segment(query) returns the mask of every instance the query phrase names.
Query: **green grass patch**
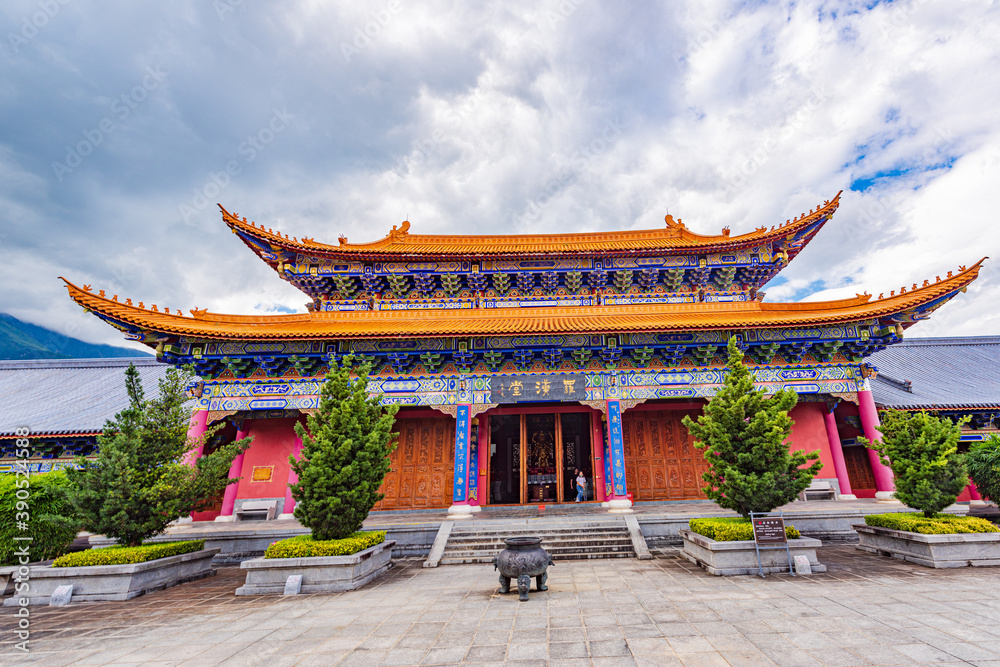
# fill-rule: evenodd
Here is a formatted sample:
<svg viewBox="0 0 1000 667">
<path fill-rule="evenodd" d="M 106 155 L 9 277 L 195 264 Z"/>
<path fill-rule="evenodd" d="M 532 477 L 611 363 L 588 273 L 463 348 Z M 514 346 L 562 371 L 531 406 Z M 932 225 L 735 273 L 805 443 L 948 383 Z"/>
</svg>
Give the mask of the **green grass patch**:
<svg viewBox="0 0 1000 667">
<path fill-rule="evenodd" d="M 140 563 L 201 550 L 205 547 L 203 540 L 143 544 L 136 547 L 119 546 L 91 549 L 84 551 L 67 554 L 59 557 L 52 563 L 52 567 L 65 567 L 130 564 Z"/>
<path fill-rule="evenodd" d="M 937 514 L 930 519 L 918 513 L 887 513 L 865 515 L 865 523 L 870 526 L 926 534 L 992 533 L 1000 532 L 1000 528 L 985 519 L 974 517 Z"/>
<path fill-rule="evenodd" d="M 750 520 L 739 517 L 718 517 L 710 518 L 693 519 L 688 522 L 691 531 L 717 541 L 741 541 L 754 539 L 753 528 Z M 795 539 L 800 537 L 800 533 L 794 526 L 786 525 L 785 530 L 787 539 Z"/>
<path fill-rule="evenodd" d="M 265 559 L 351 555 L 384 542 L 386 535 L 386 531 L 374 531 L 372 532 L 357 532 L 345 538 L 334 540 L 318 541 L 313 539 L 311 535 L 304 535 L 279 541 L 270 545 L 265 552 Z"/>
</svg>

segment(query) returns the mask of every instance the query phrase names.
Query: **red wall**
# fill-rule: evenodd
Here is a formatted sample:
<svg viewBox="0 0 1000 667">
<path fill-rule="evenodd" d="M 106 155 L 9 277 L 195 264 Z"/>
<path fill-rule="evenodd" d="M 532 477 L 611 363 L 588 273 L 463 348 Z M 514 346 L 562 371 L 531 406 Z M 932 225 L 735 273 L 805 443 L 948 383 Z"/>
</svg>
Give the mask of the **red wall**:
<svg viewBox="0 0 1000 667">
<path fill-rule="evenodd" d="M 830 450 L 824 418 L 827 404 L 819 402 L 800 402 L 789 413 L 794 422 L 790 438 L 791 444 L 790 449 L 807 452 L 819 450 L 820 454 L 820 461 L 824 466 L 815 477 L 819 479 L 837 479 Z"/>
<path fill-rule="evenodd" d="M 289 465 L 288 459 L 293 450 L 296 438 L 293 425 L 296 420 L 292 418 L 262 419 L 249 421 L 248 435 L 254 437 L 250 447 L 245 453 L 237 495 L 237 499 L 272 498 L 284 498 L 288 480 Z M 271 482 L 252 482 L 254 466 L 273 466 Z"/>
</svg>

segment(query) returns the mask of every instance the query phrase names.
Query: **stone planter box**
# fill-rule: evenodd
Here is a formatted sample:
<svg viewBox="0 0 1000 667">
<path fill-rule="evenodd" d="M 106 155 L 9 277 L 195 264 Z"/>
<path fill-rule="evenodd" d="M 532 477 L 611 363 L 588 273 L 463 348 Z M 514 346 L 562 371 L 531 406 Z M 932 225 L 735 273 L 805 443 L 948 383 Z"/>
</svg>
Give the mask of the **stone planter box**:
<svg viewBox="0 0 1000 667">
<path fill-rule="evenodd" d="M 343 592 L 360 588 L 391 568 L 391 558 L 394 541 L 387 540 L 379 544 L 349 556 L 328 556 L 297 558 L 266 559 L 262 557 L 242 562 L 240 567 L 246 571 L 246 583 L 236 590 L 236 595 L 254 595 L 283 594 L 288 576 L 301 575 L 301 593 Z"/>
<path fill-rule="evenodd" d="M 858 549 L 934 568 L 1000 566 L 1000 533 L 924 534 L 871 526 L 863 524 L 854 526 L 859 536 Z"/>
<path fill-rule="evenodd" d="M 32 604 L 48 604 L 51 596 L 58 586 L 73 585 L 72 602 L 123 601 L 154 591 L 214 575 L 212 559 L 220 549 L 204 549 L 199 551 L 133 564 L 84 566 L 72 567 L 30 566 L 30 592 L 26 595 Z M 4 599 L 4 606 L 15 606 L 20 595 L 13 595 Z M 15 568 L 2 568 L 3 575 L 9 575 Z M 7 593 L 13 593 L 12 581 L 7 584 Z"/>
<path fill-rule="evenodd" d="M 682 555 L 691 562 L 698 565 L 713 575 L 738 575 L 759 574 L 754 541 L 717 541 L 693 532 L 688 529 L 681 529 L 679 533 L 683 540 Z M 800 555 L 808 558 L 813 573 L 826 571 L 826 567 L 817 560 L 816 551 L 822 544 L 820 540 L 809 538 L 800 538 L 787 541 L 793 558 Z M 784 549 L 769 549 L 760 552 L 762 568 L 765 574 L 789 572 L 788 556 Z"/>
</svg>

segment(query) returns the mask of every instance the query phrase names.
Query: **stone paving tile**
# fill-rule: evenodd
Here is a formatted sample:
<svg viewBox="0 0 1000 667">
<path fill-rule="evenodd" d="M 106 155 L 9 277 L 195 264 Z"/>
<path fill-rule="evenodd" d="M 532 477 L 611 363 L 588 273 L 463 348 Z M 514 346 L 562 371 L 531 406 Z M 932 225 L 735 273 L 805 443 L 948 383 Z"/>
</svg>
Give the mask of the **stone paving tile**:
<svg viewBox="0 0 1000 667">
<path fill-rule="evenodd" d="M 562 563 L 550 573 L 548 593 L 531 592 L 528 604 L 496 593 L 497 583 L 490 566 L 451 566 L 425 571 L 417 559 L 401 559 L 387 576 L 360 591 L 341 594 L 236 598 L 232 593 L 244 576 L 238 568 L 224 568 L 214 577 L 123 602 L 32 608 L 32 653 L 26 656 L 14 653 L 13 610 L 0 609 L 0 664 L 75 665 L 291 665 L 541 664 L 562 665 L 865 665 L 964 664 L 1000 666 L 1000 569 L 935 571 L 858 552 L 850 546 L 827 546 L 819 553 L 829 572 L 808 577 L 713 577 L 690 565 L 671 550 L 656 550 L 653 561 L 586 561 Z"/>
</svg>

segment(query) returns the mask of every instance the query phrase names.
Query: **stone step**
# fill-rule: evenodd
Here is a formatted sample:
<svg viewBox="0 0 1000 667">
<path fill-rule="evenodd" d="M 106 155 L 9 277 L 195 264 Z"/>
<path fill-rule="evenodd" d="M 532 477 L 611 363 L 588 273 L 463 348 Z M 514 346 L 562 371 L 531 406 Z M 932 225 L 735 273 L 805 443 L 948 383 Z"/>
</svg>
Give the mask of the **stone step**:
<svg viewBox="0 0 1000 667">
<path fill-rule="evenodd" d="M 621 534 L 628 535 L 628 531 L 624 529 L 616 529 L 614 530 L 605 529 L 601 530 L 581 531 L 540 530 L 534 531 L 506 531 L 484 532 L 451 532 L 452 538 L 464 538 L 501 539 L 512 537 L 539 537 L 544 538 L 550 536 L 572 535 L 587 536 L 595 536 L 616 535 Z"/>
<path fill-rule="evenodd" d="M 543 543 L 570 539 L 587 541 L 592 542 L 609 539 L 630 539 L 629 534 L 624 531 L 612 533 L 589 533 L 585 534 L 573 533 L 536 534 L 532 536 L 541 538 Z M 473 542 L 503 544 L 505 539 L 512 536 L 506 534 L 493 536 L 480 534 L 458 535 L 452 535 L 448 543 Z"/>
<path fill-rule="evenodd" d="M 635 558 L 634 552 L 628 551 L 589 551 L 585 553 L 558 555 L 553 554 L 553 561 L 583 560 L 596 559 L 621 558 Z M 493 556 L 486 556 L 480 555 L 461 557 L 453 557 L 447 554 L 440 561 L 440 565 L 453 564 L 493 564 Z"/>
<path fill-rule="evenodd" d="M 604 546 L 619 548 L 633 548 L 633 543 L 629 538 L 598 541 L 582 541 L 571 539 L 566 539 L 548 542 L 542 542 L 541 546 L 546 550 L 573 548 L 584 549 L 582 548 L 599 549 Z M 449 543 L 444 553 L 461 550 L 465 551 L 488 550 L 492 552 L 498 552 L 507 546 L 502 543 L 477 542 L 457 543 Z"/>
<path fill-rule="evenodd" d="M 610 548 L 634 548 L 630 539 L 622 540 L 608 540 L 596 542 L 584 542 L 573 540 L 563 540 L 556 542 L 543 542 L 541 546 L 547 551 L 570 549 L 600 549 L 605 547 Z M 492 553 L 497 553 L 505 548 L 505 544 L 497 543 L 475 543 L 463 543 L 449 544 L 444 551 L 445 555 L 457 551 L 488 551 Z"/>
<path fill-rule="evenodd" d="M 439 564 L 479 563 L 484 564 L 493 563 L 495 556 L 505 548 L 504 540 L 513 537 L 536 537 L 541 539 L 541 545 L 554 560 L 583 560 L 607 558 L 634 558 L 638 555 L 626 521 L 620 518 L 605 518 L 568 521 L 554 518 L 541 520 L 533 519 L 520 521 L 457 523 L 450 528 L 440 555 Z"/>
</svg>

